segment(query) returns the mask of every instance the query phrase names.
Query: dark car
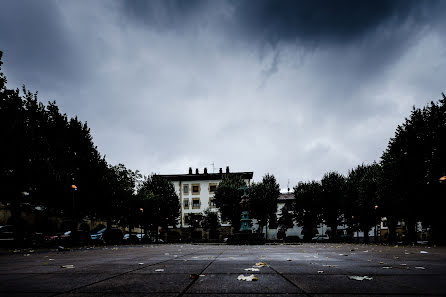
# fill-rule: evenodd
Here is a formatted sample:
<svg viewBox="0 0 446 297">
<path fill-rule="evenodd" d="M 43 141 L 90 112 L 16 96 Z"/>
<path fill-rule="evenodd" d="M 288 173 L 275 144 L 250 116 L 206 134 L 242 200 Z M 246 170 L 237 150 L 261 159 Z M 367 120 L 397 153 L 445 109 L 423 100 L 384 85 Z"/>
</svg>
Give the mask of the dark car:
<svg viewBox="0 0 446 297">
<path fill-rule="evenodd" d="M 103 234 L 102 236 L 105 243 L 108 244 L 121 244 L 123 239 L 123 234 L 121 230 L 117 228 L 107 228 Z"/>
<path fill-rule="evenodd" d="M 7 246 L 12 245 L 15 239 L 15 231 L 14 226 L 10 225 L 2 225 L 4 226 L 0 226 L 0 246 Z"/>
</svg>

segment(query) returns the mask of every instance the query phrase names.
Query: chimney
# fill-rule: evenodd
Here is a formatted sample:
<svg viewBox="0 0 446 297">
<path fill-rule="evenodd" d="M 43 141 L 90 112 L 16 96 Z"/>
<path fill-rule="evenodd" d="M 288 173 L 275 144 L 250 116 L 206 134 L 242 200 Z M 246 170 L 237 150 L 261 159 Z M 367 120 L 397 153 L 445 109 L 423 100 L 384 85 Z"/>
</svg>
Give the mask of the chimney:
<svg viewBox="0 0 446 297">
<path fill-rule="evenodd" d="M 199 171 L 197 167 L 196 170 L 196 174 L 199 174 Z"/>
<path fill-rule="evenodd" d="M 205 166 L 204 170 L 204 174 L 205 174 L 209 173 L 207 172 L 207 168 Z"/>
<path fill-rule="evenodd" d="M 222 168 L 219 168 L 219 173 L 222 174 Z"/>
<path fill-rule="evenodd" d="M 226 173 L 227 173 L 231 172 L 229 170 L 229 166 L 226 166 Z"/>
<path fill-rule="evenodd" d="M 189 167 L 189 174 L 192 175 L 192 167 Z"/>
</svg>

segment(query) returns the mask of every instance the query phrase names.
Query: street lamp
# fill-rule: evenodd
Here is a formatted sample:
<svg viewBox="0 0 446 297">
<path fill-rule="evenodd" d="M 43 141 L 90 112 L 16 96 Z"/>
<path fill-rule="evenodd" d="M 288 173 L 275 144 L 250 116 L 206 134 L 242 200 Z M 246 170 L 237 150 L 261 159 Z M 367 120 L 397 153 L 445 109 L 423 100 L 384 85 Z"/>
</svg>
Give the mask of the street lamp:
<svg viewBox="0 0 446 297">
<path fill-rule="evenodd" d="M 140 239 L 142 243 L 143 240 L 142 229 L 142 225 L 143 213 L 144 209 L 142 208 L 139 209 L 141 213 L 141 217 L 140 230 L 141 237 Z"/>
<path fill-rule="evenodd" d="M 75 221 L 75 191 L 77 191 L 77 186 L 73 184 L 71 185 L 72 193 L 72 208 L 73 206 L 72 215 L 72 235 L 74 235 L 74 233 L 77 229 L 77 225 Z"/>
</svg>

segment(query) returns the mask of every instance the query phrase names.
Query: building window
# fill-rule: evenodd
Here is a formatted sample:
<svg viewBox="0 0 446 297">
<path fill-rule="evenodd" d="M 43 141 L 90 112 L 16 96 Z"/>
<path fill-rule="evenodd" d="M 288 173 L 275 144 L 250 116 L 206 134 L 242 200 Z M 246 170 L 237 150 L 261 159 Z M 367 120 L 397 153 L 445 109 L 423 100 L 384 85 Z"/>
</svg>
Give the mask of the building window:
<svg viewBox="0 0 446 297">
<path fill-rule="evenodd" d="M 216 191 L 217 185 L 218 184 L 209 184 L 209 193 L 214 193 Z"/>
<path fill-rule="evenodd" d="M 192 187 L 192 194 L 199 194 L 200 192 L 200 185 L 198 184 L 193 184 Z"/>
<path fill-rule="evenodd" d="M 201 205 L 200 200 L 199 198 L 195 199 L 192 199 L 192 209 L 199 209 Z"/>
<path fill-rule="evenodd" d="M 185 209 L 189 209 L 189 199 L 184 199 L 184 207 Z"/>
<path fill-rule="evenodd" d="M 183 185 L 183 193 L 186 195 L 190 194 L 189 193 L 189 185 Z"/>
<path fill-rule="evenodd" d="M 215 199 L 211 198 L 209 200 L 209 204 L 210 208 L 215 208 L 216 207 L 215 203 Z"/>
</svg>

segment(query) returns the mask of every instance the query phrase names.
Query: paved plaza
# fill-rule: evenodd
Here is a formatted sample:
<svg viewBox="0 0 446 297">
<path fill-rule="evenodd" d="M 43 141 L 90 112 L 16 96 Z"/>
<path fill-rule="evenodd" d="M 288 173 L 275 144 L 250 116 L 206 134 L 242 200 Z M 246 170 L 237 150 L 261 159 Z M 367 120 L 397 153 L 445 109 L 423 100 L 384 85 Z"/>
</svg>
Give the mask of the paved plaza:
<svg viewBox="0 0 446 297">
<path fill-rule="evenodd" d="M 159 245 L 114 246 L 75 249 L 63 252 L 52 250 L 2 250 L 0 256 L 0 296 L 110 296 L 261 296 L 446 296 L 446 248 L 442 247 L 335 244 L 272 245 L 252 246 L 167 244 Z M 237 280 L 240 275 L 249 276 L 253 274 L 257 277 L 253 281 Z M 244 270 L 251 268 L 255 271 Z"/>
</svg>

